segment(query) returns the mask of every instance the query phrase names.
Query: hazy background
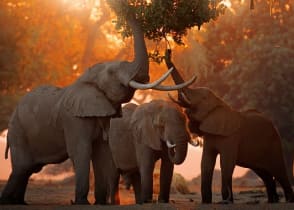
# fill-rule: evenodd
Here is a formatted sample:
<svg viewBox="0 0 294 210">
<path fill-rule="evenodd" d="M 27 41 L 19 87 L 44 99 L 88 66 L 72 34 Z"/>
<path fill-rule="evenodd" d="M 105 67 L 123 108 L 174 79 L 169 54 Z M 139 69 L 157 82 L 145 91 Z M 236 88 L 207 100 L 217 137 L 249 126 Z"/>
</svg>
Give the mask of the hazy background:
<svg viewBox="0 0 294 210">
<path fill-rule="evenodd" d="M 263 0 L 255 0 L 255 10 L 249 10 L 249 1 L 225 1 L 229 8 L 225 14 L 216 20 L 202 26 L 200 31 L 196 28 L 189 31 L 182 46 L 178 46 L 171 42 L 173 53 L 173 61 L 187 80 L 195 73 L 198 77 L 194 86 L 206 86 L 211 88 L 229 104 L 239 110 L 253 108 L 261 111 L 274 121 L 282 136 L 288 166 L 291 171 L 294 151 L 294 44 L 294 23 L 293 0 L 286 0 L 272 1 L 272 5 Z M 115 29 L 113 21 L 115 17 L 104 1 L 96 0 L 28 0 L 24 1 L 16 0 L 1 0 L 0 6 L 0 131 L 6 129 L 9 118 L 19 98 L 27 92 L 42 84 L 51 84 L 59 86 L 65 86 L 73 82 L 88 67 L 98 62 L 120 59 L 132 59 L 132 39 L 123 40 L 121 36 Z M 188 157 L 184 164 L 176 167 L 176 171 L 181 171 L 185 177 L 189 179 L 198 174 L 201 154 L 201 148 L 189 148 Z M 134 99 L 139 104 L 155 98 L 167 98 L 167 92 L 151 91 L 138 91 Z M 5 178 L 9 169 L 9 161 L 4 160 L 5 143 L 0 139 L 0 178 Z M 166 71 L 165 64 L 150 63 L 151 81 Z M 166 43 L 155 43 L 147 41 L 149 51 L 159 50 L 161 52 L 165 51 Z M 165 84 L 174 84 L 170 78 Z"/>
</svg>

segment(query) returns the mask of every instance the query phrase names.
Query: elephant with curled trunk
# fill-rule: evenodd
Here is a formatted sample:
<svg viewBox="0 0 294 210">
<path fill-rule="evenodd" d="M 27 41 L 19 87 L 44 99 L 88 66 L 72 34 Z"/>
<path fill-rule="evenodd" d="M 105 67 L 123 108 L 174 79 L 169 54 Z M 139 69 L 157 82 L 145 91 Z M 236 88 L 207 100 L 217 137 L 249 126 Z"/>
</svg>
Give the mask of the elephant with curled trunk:
<svg viewBox="0 0 294 210">
<path fill-rule="evenodd" d="M 138 106 L 134 104 L 128 104 L 123 109 L 123 118 L 112 119 L 110 125 L 109 143 L 115 165 L 121 173 L 126 175 L 133 186 L 135 193 L 136 203 L 144 203 L 152 201 L 153 189 L 153 173 L 156 161 L 161 159 L 160 178 L 160 190 L 158 200 L 160 202 L 169 202 L 170 187 L 173 173 L 174 164 L 181 164 L 185 159 L 187 152 L 187 145 L 190 140 L 190 136 L 186 126 L 186 119 L 179 106 L 171 102 L 160 100 L 153 100 L 155 101 Z"/>
<path fill-rule="evenodd" d="M 108 139 L 109 122 L 111 117 L 117 117 L 121 115 L 121 104 L 129 101 L 133 96 L 136 89 L 145 89 L 150 88 L 161 89 L 160 83 L 169 75 L 167 74 L 156 82 L 149 84 L 143 84 L 149 81 L 149 65 L 147 51 L 141 25 L 130 10 L 126 17 L 127 22 L 132 30 L 134 38 L 134 61 L 115 61 L 95 64 L 85 71 L 83 75 L 72 84 L 63 88 L 52 86 L 41 86 L 26 94 L 19 102 L 10 120 L 8 130 L 6 156 L 10 147 L 12 166 L 12 172 L 6 185 L 1 194 L 0 204 L 25 204 L 24 197 L 29 177 L 34 173 L 40 171 L 44 165 L 51 163 L 60 163 L 68 158 L 72 160 L 76 177 L 75 204 L 88 204 L 89 176 L 90 162 L 93 161 L 96 186 L 101 183 L 100 174 L 103 174 L 98 147 Z M 96 203 L 103 203 L 97 196 Z"/>
<path fill-rule="evenodd" d="M 202 203 L 212 203 L 212 193 L 211 189 L 213 172 L 217 155 L 220 154 L 220 160 L 222 179 L 222 197 L 225 202 L 233 202 L 232 183 L 232 176 L 235 165 L 252 169 L 263 181 L 266 187 L 268 198 L 268 202 L 278 202 L 279 198 L 276 189 L 276 185 L 275 181 L 278 181 L 284 190 L 286 201 L 293 202 L 294 196 L 287 174 L 287 169 L 285 163 L 280 136 L 272 121 L 259 112 L 252 110 L 241 112 L 234 110 L 213 92 L 209 88 L 199 87 L 193 89 L 186 87 L 178 92 L 178 102 L 181 106 L 185 107 L 185 111 L 189 120 L 189 125 L 190 131 L 203 137 L 204 141 L 201 165 L 201 181 Z M 181 83 L 183 80 L 179 73 L 170 59 L 169 51 L 166 55 L 166 65 L 175 69 L 172 76 L 176 84 Z"/>
</svg>

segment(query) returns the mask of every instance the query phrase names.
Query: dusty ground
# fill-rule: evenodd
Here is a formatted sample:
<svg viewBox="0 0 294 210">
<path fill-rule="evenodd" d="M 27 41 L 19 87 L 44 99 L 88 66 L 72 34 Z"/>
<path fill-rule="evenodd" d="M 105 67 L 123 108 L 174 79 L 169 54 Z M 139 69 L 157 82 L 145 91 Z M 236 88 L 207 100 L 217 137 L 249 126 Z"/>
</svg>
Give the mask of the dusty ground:
<svg viewBox="0 0 294 210">
<path fill-rule="evenodd" d="M 201 199 L 199 190 L 199 185 L 190 182 L 188 183 L 190 191 L 188 194 L 174 193 L 171 194 L 171 200 L 169 204 L 156 204 L 134 205 L 134 199 L 132 191 L 126 190 L 122 185 L 120 189 L 121 206 L 74 206 L 70 205 L 70 201 L 74 198 L 74 186 L 72 180 L 59 182 L 37 181 L 30 181 L 26 195 L 26 200 L 30 206 L 0 206 L 0 210 L 9 210 L 30 209 L 36 210 L 38 209 L 47 210 L 88 209 L 103 209 L 107 210 L 118 209 L 156 209 L 161 210 L 165 209 L 194 210 L 198 209 L 211 210 L 221 210 L 226 209 L 239 210 L 248 209 L 253 210 L 257 209 L 268 210 L 281 210 L 285 209 L 290 210 L 294 210 L 294 204 L 285 203 L 283 196 L 281 199 L 281 203 L 272 205 L 266 203 L 266 195 L 262 186 L 258 187 L 234 187 L 234 192 L 235 204 L 231 205 L 224 205 L 216 204 L 216 202 L 221 200 L 219 189 L 217 186 L 212 187 L 214 192 L 213 197 L 214 204 L 206 205 L 201 204 Z M 93 202 L 93 191 L 91 190 L 89 197 L 90 202 Z M 2 191 L 5 182 L 0 180 L 0 191 Z M 278 189 L 279 193 L 282 197 L 281 189 Z"/>
</svg>

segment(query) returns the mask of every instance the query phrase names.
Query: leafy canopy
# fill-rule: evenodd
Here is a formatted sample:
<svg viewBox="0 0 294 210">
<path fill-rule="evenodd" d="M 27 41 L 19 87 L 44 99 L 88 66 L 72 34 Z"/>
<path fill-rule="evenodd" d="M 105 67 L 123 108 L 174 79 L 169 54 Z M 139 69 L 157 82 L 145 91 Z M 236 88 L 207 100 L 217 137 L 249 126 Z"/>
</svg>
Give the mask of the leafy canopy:
<svg viewBox="0 0 294 210">
<path fill-rule="evenodd" d="M 154 41 L 159 41 L 166 38 L 167 35 L 171 36 L 174 41 L 178 44 L 182 44 L 182 37 L 186 35 L 188 29 L 197 26 L 200 30 L 201 24 L 208 22 L 212 19 L 215 19 L 218 15 L 224 11 L 225 7 L 219 0 L 147 0 L 108 0 L 108 2 L 117 15 L 116 29 L 121 30 L 124 37 L 130 36 L 130 30 L 126 24 L 125 17 L 129 12 L 135 13 L 137 18 L 141 22 L 144 33 L 147 38 Z"/>
</svg>

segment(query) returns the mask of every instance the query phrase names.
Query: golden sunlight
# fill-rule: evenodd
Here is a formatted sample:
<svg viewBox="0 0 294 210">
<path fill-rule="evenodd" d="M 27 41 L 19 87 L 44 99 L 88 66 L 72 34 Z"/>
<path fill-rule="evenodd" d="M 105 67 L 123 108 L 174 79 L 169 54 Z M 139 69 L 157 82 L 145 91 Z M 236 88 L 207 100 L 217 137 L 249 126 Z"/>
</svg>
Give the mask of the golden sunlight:
<svg viewBox="0 0 294 210">
<path fill-rule="evenodd" d="M 68 10 L 82 10 L 87 9 L 85 10 L 90 10 L 90 14 L 89 19 L 95 21 L 99 20 L 102 15 L 102 12 L 100 7 L 101 5 L 100 0 L 61 0 L 63 5 L 67 7 Z"/>
<path fill-rule="evenodd" d="M 230 0 L 223 0 L 218 4 L 220 5 L 221 4 L 227 7 L 227 8 L 231 8 L 232 4 Z"/>
<path fill-rule="evenodd" d="M 230 0 L 223 0 L 219 2 L 218 7 L 220 5 L 224 5 L 228 10 L 234 14 L 236 14 L 235 10 L 232 8 L 232 4 Z"/>
<path fill-rule="evenodd" d="M 68 8 L 73 9 L 82 9 L 86 7 L 86 2 L 89 2 L 85 0 L 62 0 L 62 2 L 63 4 L 68 6 Z"/>
<path fill-rule="evenodd" d="M 123 47 L 121 46 L 125 43 L 124 42 L 121 38 L 120 36 L 112 34 L 106 33 L 105 35 L 108 41 L 110 41 L 112 44 L 108 46 L 113 49 L 117 49 L 117 47 Z"/>
</svg>

